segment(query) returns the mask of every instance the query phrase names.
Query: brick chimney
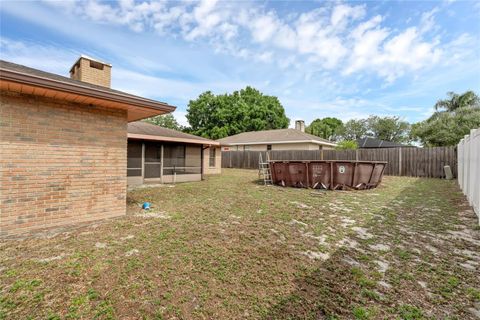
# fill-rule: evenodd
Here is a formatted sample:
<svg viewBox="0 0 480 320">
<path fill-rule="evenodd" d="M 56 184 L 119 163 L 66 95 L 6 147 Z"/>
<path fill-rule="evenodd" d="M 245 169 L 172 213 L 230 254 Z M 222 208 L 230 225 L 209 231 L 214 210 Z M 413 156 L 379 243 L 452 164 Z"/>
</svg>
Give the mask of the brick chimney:
<svg viewBox="0 0 480 320">
<path fill-rule="evenodd" d="M 296 120 L 295 123 L 295 128 L 296 130 L 300 130 L 301 132 L 305 132 L 305 124 L 304 120 Z"/>
<path fill-rule="evenodd" d="M 77 61 L 74 64 L 70 70 L 70 78 L 75 80 L 79 80 L 85 82 L 101 86 L 111 88 L 111 64 L 106 63 L 92 58 L 84 55 L 81 55 Z"/>
</svg>

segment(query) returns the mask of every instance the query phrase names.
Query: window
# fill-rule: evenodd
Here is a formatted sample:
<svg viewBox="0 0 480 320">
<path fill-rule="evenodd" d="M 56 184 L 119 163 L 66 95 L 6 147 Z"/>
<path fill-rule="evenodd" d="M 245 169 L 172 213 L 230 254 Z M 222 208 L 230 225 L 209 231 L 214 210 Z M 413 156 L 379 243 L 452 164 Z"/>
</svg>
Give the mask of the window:
<svg viewBox="0 0 480 320">
<path fill-rule="evenodd" d="M 245 151 L 246 151 L 250 150 L 250 146 L 246 145 L 243 146 L 244 150 Z"/>
<path fill-rule="evenodd" d="M 268 145 L 267 146 L 267 151 L 273 150 L 272 149 L 272 145 L 270 144 Z"/>
<path fill-rule="evenodd" d="M 214 147 L 210 147 L 209 150 L 209 166 L 211 167 L 215 167 L 216 153 L 216 149 Z"/>
</svg>

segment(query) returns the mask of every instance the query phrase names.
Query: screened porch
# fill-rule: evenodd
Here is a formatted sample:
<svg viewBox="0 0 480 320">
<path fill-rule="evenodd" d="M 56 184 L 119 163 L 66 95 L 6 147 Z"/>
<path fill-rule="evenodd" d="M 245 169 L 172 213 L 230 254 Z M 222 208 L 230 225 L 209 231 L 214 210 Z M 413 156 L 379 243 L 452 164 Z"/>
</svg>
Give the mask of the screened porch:
<svg viewBox="0 0 480 320">
<path fill-rule="evenodd" d="M 202 177 L 202 150 L 203 146 L 200 144 L 192 144 L 175 142 L 134 140 L 129 139 L 128 143 L 127 166 L 127 179 L 129 185 L 137 185 L 147 183 L 172 183 L 190 181 L 199 181 Z"/>
</svg>

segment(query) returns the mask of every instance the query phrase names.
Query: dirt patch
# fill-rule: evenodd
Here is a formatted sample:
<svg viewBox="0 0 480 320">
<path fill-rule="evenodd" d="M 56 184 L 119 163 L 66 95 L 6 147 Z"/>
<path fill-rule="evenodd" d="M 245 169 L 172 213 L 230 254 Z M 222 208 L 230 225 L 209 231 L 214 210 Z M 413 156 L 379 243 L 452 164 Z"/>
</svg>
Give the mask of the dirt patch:
<svg viewBox="0 0 480 320">
<path fill-rule="evenodd" d="M 137 249 L 134 249 L 127 251 L 125 254 L 126 257 L 130 257 L 130 256 L 138 254 L 140 251 Z"/>
<path fill-rule="evenodd" d="M 388 251 L 390 250 L 390 246 L 385 244 L 380 243 L 378 244 L 371 245 L 369 246 L 372 250 L 379 251 Z"/>
<path fill-rule="evenodd" d="M 305 252 L 301 252 L 301 254 L 306 256 L 310 259 L 315 260 L 326 260 L 331 256 L 327 253 L 312 251 L 309 250 Z"/>
<path fill-rule="evenodd" d="M 98 242 L 96 243 L 95 244 L 95 248 L 102 249 L 106 248 L 107 246 L 107 244 L 106 243 Z"/>
<path fill-rule="evenodd" d="M 147 218 L 165 219 L 169 219 L 172 217 L 166 213 L 162 211 L 158 212 L 146 210 L 139 213 L 135 214 L 136 217 Z"/>
</svg>

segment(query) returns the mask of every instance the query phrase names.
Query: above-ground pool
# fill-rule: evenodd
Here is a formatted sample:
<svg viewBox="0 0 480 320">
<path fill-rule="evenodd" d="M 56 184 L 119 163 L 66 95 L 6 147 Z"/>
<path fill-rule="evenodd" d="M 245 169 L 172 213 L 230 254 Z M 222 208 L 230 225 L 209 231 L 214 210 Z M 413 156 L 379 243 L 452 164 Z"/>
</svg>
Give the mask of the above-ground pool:
<svg viewBox="0 0 480 320">
<path fill-rule="evenodd" d="M 273 184 L 282 186 L 306 188 L 338 190 L 363 189 L 369 189 L 377 187 L 381 182 L 387 162 L 371 161 L 323 160 L 285 161 L 274 160 L 269 162 L 271 171 Z"/>
</svg>

